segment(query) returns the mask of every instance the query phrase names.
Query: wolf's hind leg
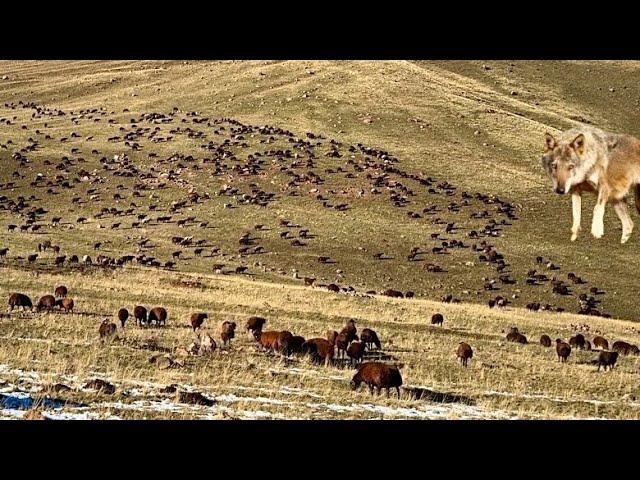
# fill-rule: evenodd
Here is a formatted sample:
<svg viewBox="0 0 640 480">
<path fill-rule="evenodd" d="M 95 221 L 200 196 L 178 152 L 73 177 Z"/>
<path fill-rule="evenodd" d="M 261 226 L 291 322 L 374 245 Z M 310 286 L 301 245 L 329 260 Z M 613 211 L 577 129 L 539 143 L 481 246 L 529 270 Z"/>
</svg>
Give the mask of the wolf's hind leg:
<svg viewBox="0 0 640 480">
<path fill-rule="evenodd" d="M 626 243 L 630 237 L 633 230 L 634 225 L 632 220 L 629 214 L 627 206 L 625 202 L 622 200 L 614 203 L 614 209 L 622 224 L 622 232 L 621 243 Z"/>
<path fill-rule="evenodd" d="M 575 193 L 575 191 L 572 195 L 572 202 L 573 224 L 571 230 L 572 234 L 571 241 L 576 241 L 577 237 L 580 230 L 581 220 L 581 197 L 580 193 Z"/>
</svg>

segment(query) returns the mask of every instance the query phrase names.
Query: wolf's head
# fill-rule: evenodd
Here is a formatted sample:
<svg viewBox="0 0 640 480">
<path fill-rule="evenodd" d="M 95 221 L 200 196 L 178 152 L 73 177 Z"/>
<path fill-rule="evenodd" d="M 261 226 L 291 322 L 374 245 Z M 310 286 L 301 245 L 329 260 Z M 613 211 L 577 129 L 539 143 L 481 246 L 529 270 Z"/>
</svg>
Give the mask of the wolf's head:
<svg viewBox="0 0 640 480">
<path fill-rule="evenodd" d="M 583 158 L 585 151 L 585 135 L 581 133 L 568 142 L 558 142 L 551 134 L 545 133 L 546 150 L 542 158 L 542 165 L 552 179 L 554 191 L 559 194 L 565 194 L 569 192 L 573 186 L 583 182 L 589 172 L 585 169 L 586 163 Z"/>
</svg>

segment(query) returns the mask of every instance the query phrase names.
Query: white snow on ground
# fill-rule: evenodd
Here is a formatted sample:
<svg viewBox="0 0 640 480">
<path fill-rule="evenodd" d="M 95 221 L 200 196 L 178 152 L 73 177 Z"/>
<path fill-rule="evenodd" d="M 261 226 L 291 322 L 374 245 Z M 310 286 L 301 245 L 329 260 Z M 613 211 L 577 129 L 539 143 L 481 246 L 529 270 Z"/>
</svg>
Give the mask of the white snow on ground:
<svg viewBox="0 0 640 480">
<path fill-rule="evenodd" d="M 640 406 L 640 404 L 633 402 L 625 402 L 624 400 L 618 401 L 605 401 L 593 399 L 569 398 L 552 397 L 542 394 L 516 394 L 508 392 L 486 391 L 482 394 L 489 396 L 500 396 L 531 399 L 540 399 L 547 400 L 558 403 L 585 403 L 595 405 L 614 405 L 618 403 L 625 403 L 630 406 L 635 407 Z"/>
</svg>

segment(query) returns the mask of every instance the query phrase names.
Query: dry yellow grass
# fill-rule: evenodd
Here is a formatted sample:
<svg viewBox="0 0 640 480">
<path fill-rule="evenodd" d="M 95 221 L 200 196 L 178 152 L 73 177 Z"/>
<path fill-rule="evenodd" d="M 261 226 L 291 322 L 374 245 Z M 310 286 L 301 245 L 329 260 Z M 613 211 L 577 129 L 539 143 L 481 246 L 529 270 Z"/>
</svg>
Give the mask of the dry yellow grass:
<svg viewBox="0 0 640 480">
<path fill-rule="evenodd" d="M 582 363 L 594 357 L 594 352 L 573 351 L 568 364 L 558 364 L 554 348 L 545 349 L 536 342 L 542 333 L 566 339 L 572 333 L 569 324 L 584 323 L 585 317 L 563 314 L 533 313 L 517 309 L 494 310 L 471 304 L 444 304 L 423 300 L 401 300 L 338 295 L 318 289 L 254 281 L 232 276 L 160 273 L 137 268 L 127 268 L 114 274 L 99 273 L 82 275 L 33 274 L 3 269 L 2 297 L 14 290 L 28 292 L 35 298 L 63 282 L 76 302 L 76 314 L 13 314 L 0 323 L 0 364 L 9 366 L 0 371 L 3 379 L 17 385 L 30 385 L 28 375 L 39 374 L 35 385 L 60 382 L 76 387 L 96 376 L 108 379 L 118 387 L 115 396 L 77 392 L 62 397 L 91 403 L 97 416 L 114 415 L 123 418 L 222 418 L 226 416 L 248 418 L 507 418 L 638 418 L 640 403 L 636 401 L 638 382 L 638 358 L 622 357 L 613 372 L 598 373 L 595 366 Z M 268 317 L 268 329 L 286 329 L 309 338 L 340 327 L 349 318 L 357 319 L 358 328 L 371 327 L 379 333 L 385 350 L 401 365 L 405 384 L 472 398 L 476 405 L 438 404 L 422 400 L 370 397 L 366 389 L 352 393 L 348 385 L 353 369 L 313 366 L 304 359 L 288 360 L 259 352 L 242 330 L 245 318 L 256 313 Z M 236 319 L 241 329 L 230 349 L 219 349 L 210 357 L 187 357 L 184 366 L 162 371 L 147 361 L 153 352 L 136 347 L 153 337 L 161 349 L 189 344 L 195 337 L 188 325 L 189 314 L 195 311 L 210 312 L 205 327 L 219 341 L 218 328 L 223 319 Z M 146 329 L 130 324 L 111 345 L 101 346 L 96 330 L 103 317 L 113 317 L 121 305 L 131 309 L 138 303 L 148 306 L 163 305 L 170 311 L 168 328 Z M 157 389 L 175 383 L 187 386 L 217 399 L 216 407 L 175 405 L 173 395 L 160 396 Z M 632 322 L 588 317 L 590 328 L 601 330 L 609 340 L 624 339 L 637 343 L 640 338 Z M 469 368 L 463 369 L 454 356 L 459 341 L 471 343 L 475 353 Z M 506 343 L 503 332 L 513 324 L 528 335 L 530 345 Z M 201 281 L 201 288 L 174 287 L 177 278 Z M 445 315 L 444 327 L 430 326 L 430 316 L 437 311 Z M 165 403 L 146 404 L 164 398 Z"/>
</svg>

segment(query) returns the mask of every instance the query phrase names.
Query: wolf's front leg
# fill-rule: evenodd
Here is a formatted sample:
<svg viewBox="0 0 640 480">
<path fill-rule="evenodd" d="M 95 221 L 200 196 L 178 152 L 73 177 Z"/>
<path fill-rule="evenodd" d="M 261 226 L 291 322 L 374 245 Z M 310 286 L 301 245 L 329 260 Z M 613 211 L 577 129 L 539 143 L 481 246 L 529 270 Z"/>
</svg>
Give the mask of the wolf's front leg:
<svg viewBox="0 0 640 480">
<path fill-rule="evenodd" d="M 630 237 L 633 230 L 634 225 L 632 220 L 628 212 L 627 205 L 624 200 L 614 203 L 614 209 L 616 213 L 621 221 L 622 225 L 622 232 L 621 243 L 626 243 Z"/>
<path fill-rule="evenodd" d="M 606 201 L 606 196 L 601 192 L 598 197 L 593 213 L 592 226 L 591 232 L 593 236 L 597 239 L 601 238 L 604 233 L 604 216 Z"/>
<path fill-rule="evenodd" d="M 580 230 L 581 220 L 581 197 L 580 193 L 572 193 L 572 204 L 573 220 L 573 224 L 571 230 L 572 234 L 571 241 L 576 241 L 577 237 Z"/>
</svg>

